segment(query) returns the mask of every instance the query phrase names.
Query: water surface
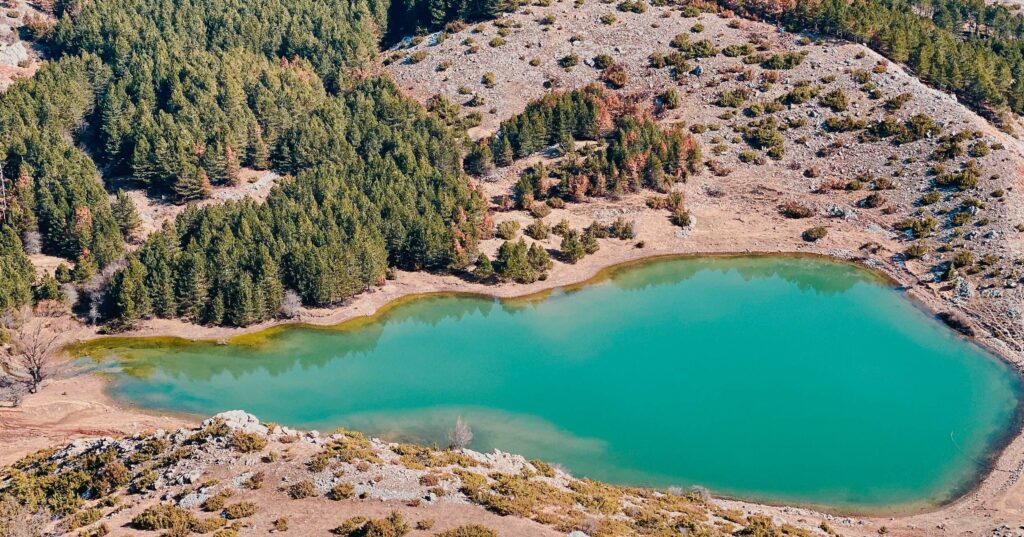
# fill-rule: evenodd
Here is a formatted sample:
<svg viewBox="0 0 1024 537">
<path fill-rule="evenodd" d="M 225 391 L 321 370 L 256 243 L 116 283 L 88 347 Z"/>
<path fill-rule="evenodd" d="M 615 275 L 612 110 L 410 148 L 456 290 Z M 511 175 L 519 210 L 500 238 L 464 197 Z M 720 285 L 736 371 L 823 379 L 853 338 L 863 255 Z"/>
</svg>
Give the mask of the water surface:
<svg viewBox="0 0 1024 537">
<path fill-rule="evenodd" d="M 325 430 L 343 426 L 390 438 L 444 444 L 446 431 L 461 415 L 475 430 L 475 450 L 501 449 L 561 464 L 575 474 L 613 482 L 663 487 L 701 485 L 717 493 L 753 499 L 819 505 L 846 510 L 909 509 L 947 500 L 977 479 L 992 449 L 1012 427 L 1017 404 L 1018 380 L 1009 368 L 919 310 L 900 293 L 863 270 L 847 265 L 802 258 L 712 258 L 663 261 L 619 271 L 602 283 L 528 302 L 462 297 L 431 297 L 400 305 L 371 322 L 339 330 L 291 329 L 275 333 L 261 346 L 124 344 L 92 352 L 123 368 L 110 388 L 115 396 L 147 407 L 204 414 L 240 407 L 270 421 Z"/>
</svg>

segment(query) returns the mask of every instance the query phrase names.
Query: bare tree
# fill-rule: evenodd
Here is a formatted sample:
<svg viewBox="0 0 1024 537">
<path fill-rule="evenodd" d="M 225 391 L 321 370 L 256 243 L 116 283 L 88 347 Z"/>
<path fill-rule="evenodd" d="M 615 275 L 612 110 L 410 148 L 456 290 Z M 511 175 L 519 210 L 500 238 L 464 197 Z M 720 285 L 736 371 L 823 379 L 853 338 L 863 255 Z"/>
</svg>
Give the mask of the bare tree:
<svg viewBox="0 0 1024 537">
<path fill-rule="evenodd" d="M 22 235 L 23 248 L 26 253 L 30 255 L 39 254 L 41 251 L 41 234 L 37 231 L 27 231 Z"/>
<path fill-rule="evenodd" d="M 302 306 L 302 302 L 300 296 L 293 290 L 290 289 L 285 291 L 281 306 L 280 312 L 283 317 L 290 318 L 298 317 Z"/>
<path fill-rule="evenodd" d="M 474 435 L 468 424 L 459 417 L 456 422 L 454 429 L 448 430 L 448 437 L 451 449 L 455 449 L 459 450 L 463 449 L 472 442 Z"/>
<path fill-rule="evenodd" d="M 56 316 L 57 309 L 45 309 L 40 316 L 23 315 L 19 323 L 12 317 L 8 317 L 6 328 L 10 337 L 9 343 L 0 348 L 0 372 L 9 379 L 25 385 L 30 393 L 36 393 L 41 383 L 55 375 L 60 369 L 62 364 L 58 354 L 60 341 L 67 328 L 66 319 Z"/>
</svg>

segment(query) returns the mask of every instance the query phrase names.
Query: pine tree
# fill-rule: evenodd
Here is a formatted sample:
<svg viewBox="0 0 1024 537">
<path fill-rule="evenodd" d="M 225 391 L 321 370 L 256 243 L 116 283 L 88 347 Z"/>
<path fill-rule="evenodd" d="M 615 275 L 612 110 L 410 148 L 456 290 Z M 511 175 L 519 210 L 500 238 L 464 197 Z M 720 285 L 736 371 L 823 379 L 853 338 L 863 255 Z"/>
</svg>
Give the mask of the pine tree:
<svg viewBox="0 0 1024 537">
<path fill-rule="evenodd" d="M 116 194 L 116 201 L 110 205 L 115 220 L 121 232 L 122 236 L 126 239 L 130 238 L 138 229 L 141 223 L 135 204 L 131 197 L 123 190 L 119 189 Z"/>
<path fill-rule="evenodd" d="M 151 311 L 151 304 L 149 295 L 145 287 L 146 269 L 137 258 L 131 257 L 124 268 L 116 273 L 111 280 L 108 296 L 108 316 L 111 320 L 111 326 L 116 329 L 126 329 L 131 327 L 142 318 L 149 315 Z"/>
<path fill-rule="evenodd" d="M 240 166 L 237 153 L 230 142 L 225 147 L 226 175 L 226 182 L 233 186 L 237 186 L 240 182 Z"/>
<path fill-rule="evenodd" d="M 533 243 L 528 250 L 527 257 L 530 264 L 537 272 L 544 273 L 553 267 L 553 263 L 548 253 L 543 247 L 536 243 Z"/>
<path fill-rule="evenodd" d="M 568 263 L 575 264 L 587 254 L 583 242 L 580 240 L 579 231 L 569 229 L 563 236 L 560 246 L 560 253 L 563 260 Z"/>
<path fill-rule="evenodd" d="M 481 253 L 477 259 L 475 267 L 473 271 L 473 277 L 479 282 L 485 282 L 491 279 L 494 274 L 494 269 L 490 260 L 486 254 Z"/>
<path fill-rule="evenodd" d="M 528 249 L 524 240 L 520 239 L 516 241 L 505 241 L 499 248 L 497 259 L 498 268 L 497 272 L 504 280 L 510 280 L 520 283 L 531 283 L 537 280 L 538 276 L 537 272 L 527 258 Z"/>
</svg>

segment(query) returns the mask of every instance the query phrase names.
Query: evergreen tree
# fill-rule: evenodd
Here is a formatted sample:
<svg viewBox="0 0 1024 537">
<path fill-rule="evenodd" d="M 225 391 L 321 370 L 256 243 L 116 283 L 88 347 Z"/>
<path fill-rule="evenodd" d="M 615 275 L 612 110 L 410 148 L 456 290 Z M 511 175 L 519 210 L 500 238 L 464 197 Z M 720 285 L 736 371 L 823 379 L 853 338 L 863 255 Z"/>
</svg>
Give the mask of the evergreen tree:
<svg viewBox="0 0 1024 537">
<path fill-rule="evenodd" d="M 578 231 L 570 229 L 563 235 L 560 246 L 560 255 L 565 262 L 572 264 L 576 263 L 586 255 L 586 251 Z"/>
<path fill-rule="evenodd" d="M 118 226 L 122 236 L 126 239 L 130 238 L 138 229 L 141 223 L 136 207 L 135 203 L 127 193 L 120 189 L 117 192 L 115 202 L 111 204 L 111 209 L 114 219 Z"/>
<path fill-rule="evenodd" d="M 482 253 L 477 257 L 476 265 L 473 271 L 473 277 L 479 282 L 485 282 L 491 279 L 494 275 L 494 269 L 491 261 L 486 254 Z"/>
<path fill-rule="evenodd" d="M 145 286 L 146 269 L 136 257 L 130 257 L 124 269 L 114 274 L 108 293 L 108 310 L 110 314 L 110 325 L 116 329 L 130 329 L 137 321 L 151 314 L 151 304 L 149 294 Z"/>
</svg>

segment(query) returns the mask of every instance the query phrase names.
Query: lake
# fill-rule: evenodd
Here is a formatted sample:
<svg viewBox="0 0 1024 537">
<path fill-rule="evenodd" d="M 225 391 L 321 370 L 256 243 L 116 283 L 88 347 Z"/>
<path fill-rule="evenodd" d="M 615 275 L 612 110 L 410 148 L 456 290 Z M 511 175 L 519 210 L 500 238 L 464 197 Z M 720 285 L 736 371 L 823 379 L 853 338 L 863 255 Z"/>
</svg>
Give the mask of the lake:
<svg viewBox="0 0 1024 537">
<path fill-rule="evenodd" d="M 598 283 L 533 299 L 506 301 L 466 296 L 434 296 L 403 302 L 378 316 L 330 329 L 296 328 L 275 331 L 247 345 L 184 344 L 158 340 L 103 340 L 87 345 L 88 354 L 114 373 L 112 396 L 149 408 L 207 415 L 229 409 L 244 409 L 265 420 L 303 428 L 350 428 L 391 439 L 444 444 L 447 429 L 461 416 L 475 433 L 472 449 L 509 451 L 559 464 L 576 475 L 617 483 L 660 487 L 700 485 L 718 494 L 860 512 L 911 510 L 949 500 L 978 480 L 991 453 L 1015 427 L 1019 386 L 1013 370 L 913 305 L 904 294 L 865 270 L 846 264 L 796 257 L 714 257 L 665 260 L 617 270 Z"/>
</svg>

